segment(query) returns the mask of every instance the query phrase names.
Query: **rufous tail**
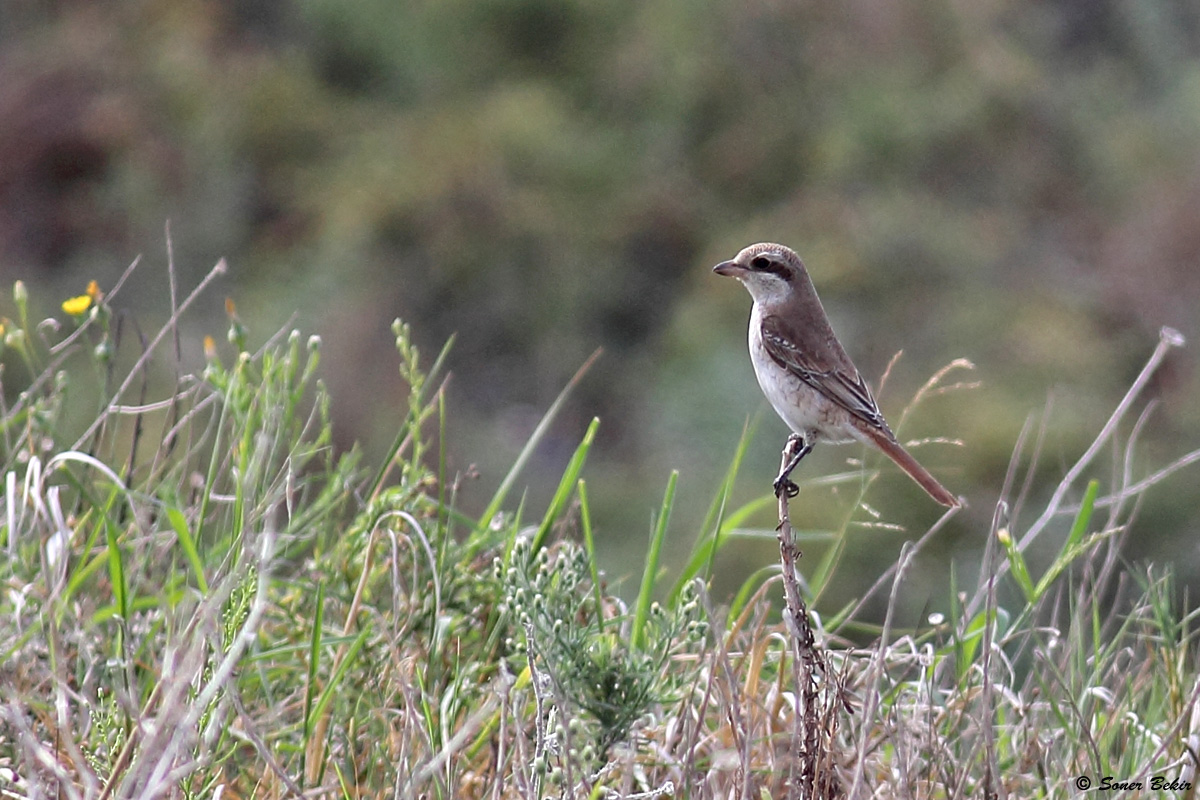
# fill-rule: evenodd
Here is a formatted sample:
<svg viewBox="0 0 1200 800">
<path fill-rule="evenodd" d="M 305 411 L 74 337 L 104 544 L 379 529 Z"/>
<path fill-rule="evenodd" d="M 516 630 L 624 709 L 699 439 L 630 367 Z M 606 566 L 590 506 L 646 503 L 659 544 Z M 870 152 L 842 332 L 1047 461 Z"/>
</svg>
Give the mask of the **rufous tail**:
<svg viewBox="0 0 1200 800">
<path fill-rule="evenodd" d="M 868 430 L 865 431 L 871 443 L 890 458 L 931 496 L 937 502 L 948 507 L 958 507 L 962 503 L 944 487 L 893 438 L 881 431 Z"/>
</svg>

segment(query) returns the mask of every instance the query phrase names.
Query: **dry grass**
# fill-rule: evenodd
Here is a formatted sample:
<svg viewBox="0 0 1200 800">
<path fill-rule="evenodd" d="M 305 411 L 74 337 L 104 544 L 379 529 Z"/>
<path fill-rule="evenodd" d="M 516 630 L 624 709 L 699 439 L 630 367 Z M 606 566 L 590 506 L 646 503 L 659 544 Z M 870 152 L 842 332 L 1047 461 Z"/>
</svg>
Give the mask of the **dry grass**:
<svg viewBox="0 0 1200 800">
<path fill-rule="evenodd" d="M 1117 556 L 1149 485 L 1200 457 L 1193 452 L 1143 479 L 1130 466 L 1140 422 L 1119 442 L 1123 419 L 1171 340 L 1169 335 L 1109 424 L 1029 524 L 1036 452 L 1023 436 L 997 507 L 980 579 L 955 593 L 952 613 L 917 631 L 899 629 L 892 613 L 912 559 L 932 542 L 944 521 L 910 544 L 871 592 L 892 597 L 884 621 L 860 619 L 864 604 L 822 621 L 799 606 L 836 577 L 836 561 L 804 587 L 792 571 L 754 583 L 734 602 L 708 596 L 703 574 L 748 514 L 725 506 L 745 447 L 740 445 L 688 567 L 672 591 L 661 585 L 657 563 L 673 502 L 673 477 L 656 520 L 641 590 L 632 610 L 606 592 L 596 569 L 584 466 L 596 424 L 584 436 L 550 505 L 541 515 L 507 503 L 524 455 L 481 520 L 456 512 L 457 477 L 443 473 L 439 446 L 446 425 L 438 359 L 427 374 L 404 326 L 396 325 L 400 369 L 411 387 L 408 414 L 387 462 L 370 471 L 330 450 L 327 401 L 316 378 L 320 343 L 291 333 L 250 352 L 242 325 L 230 307 L 232 356 L 226 366 L 213 346 L 203 375 L 183 376 L 165 400 L 130 399 L 146 376 L 145 357 L 121 374 L 110 298 L 100 298 L 69 335 L 30 325 L 23 296 L 7 336 L 33 377 L 17 401 L 3 410 L 4 493 L 0 611 L 0 788 L 3 797 L 448 797 L 929 798 L 1077 796 L 1076 780 L 1193 781 L 1200 722 L 1192 610 L 1182 609 L 1169 569 L 1127 567 Z M 73 382 L 92 376 L 104 398 L 74 446 L 64 415 Z M 1124 454 L 1103 490 L 1088 466 L 1105 447 Z M 1028 565 L 1024 554 L 1035 537 L 1062 543 L 1049 564 Z M 874 646 L 850 643 L 872 625 Z M 782 623 L 774 599 L 792 596 Z M 174 318 L 154 341 L 169 340 Z"/>
</svg>

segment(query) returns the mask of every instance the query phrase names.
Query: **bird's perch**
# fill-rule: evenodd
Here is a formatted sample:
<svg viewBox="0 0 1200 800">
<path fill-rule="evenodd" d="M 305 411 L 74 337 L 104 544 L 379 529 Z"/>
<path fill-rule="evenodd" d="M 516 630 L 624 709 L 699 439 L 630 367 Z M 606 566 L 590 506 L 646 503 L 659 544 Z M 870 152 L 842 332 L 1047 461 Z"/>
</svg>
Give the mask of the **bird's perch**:
<svg viewBox="0 0 1200 800">
<path fill-rule="evenodd" d="M 828 672 L 823 655 L 816 644 L 814 635 L 800 590 L 796 562 L 801 555 L 789 519 L 788 495 L 787 491 L 778 493 L 779 537 L 786 606 L 784 622 L 792 635 L 794 656 L 793 663 L 793 676 L 795 683 L 795 722 L 794 741 L 797 757 L 792 780 L 800 785 L 802 797 L 825 796 L 824 791 L 836 781 L 829 769 L 819 693 L 820 682 Z M 798 437 L 790 437 L 782 452 L 781 471 L 785 469 L 803 443 Z"/>
<path fill-rule="evenodd" d="M 779 523 L 778 530 L 787 610 L 788 624 L 797 646 L 797 657 L 803 660 L 815 649 L 815 642 L 807 614 L 806 606 L 800 592 L 796 566 L 797 560 L 802 554 L 795 542 L 794 532 L 790 523 L 787 492 L 781 492 L 778 496 L 778 511 Z M 790 437 L 782 453 L 781 472 L 789 463 L 803 442 L 794 437 Z"/>
</svg>

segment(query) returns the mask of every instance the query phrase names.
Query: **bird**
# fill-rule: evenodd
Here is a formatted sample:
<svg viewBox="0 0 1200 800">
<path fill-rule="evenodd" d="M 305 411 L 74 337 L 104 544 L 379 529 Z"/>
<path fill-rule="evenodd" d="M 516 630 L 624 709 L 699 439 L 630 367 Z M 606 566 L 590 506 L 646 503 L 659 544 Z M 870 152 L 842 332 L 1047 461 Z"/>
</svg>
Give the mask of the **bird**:
<svg viewBox="0 0 1200 800">
<path fill-rule="evenodd" d="M 771 406 L 792 431 L 788 444 L 792 455 L 773 483 L 774 495 L 793 497 L 800 491 L 789 475 L 817 443 L 861 442 L 889 457 L 936 501 L 946 507 L 960 507 L 961 502 L 904 449 L 884 418 L 871 391 L 835 335 L 802 259 L 789 247 L 774 243 L 757 243 L 742 249 L 734 259 L 717 264 L 712 270 L 719 275 L 736 278 L 748 289 L 753 301 L 749 324 L 749 351 L 757 381 Z"/>
</svg>

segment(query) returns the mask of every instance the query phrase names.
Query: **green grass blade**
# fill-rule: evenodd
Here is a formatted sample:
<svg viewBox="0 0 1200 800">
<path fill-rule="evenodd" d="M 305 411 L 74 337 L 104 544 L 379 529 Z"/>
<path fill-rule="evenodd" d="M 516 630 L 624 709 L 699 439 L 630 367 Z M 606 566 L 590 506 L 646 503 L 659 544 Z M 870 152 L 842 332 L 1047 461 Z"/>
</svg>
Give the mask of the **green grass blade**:
<svg viewBox="0 0 1200 800">
<path fill-rule="evenodd" d="M 178 508 L 169 504 L 166 508 L 166 515 L 169 523 L 175 532 L 180 544 L 196 578 L 197 586 L 202 595 L 207 595 L 209 590 L 205 575 L 202 561 L 194 538 L 188 528 L 185 516 Z"/>
<path fill-rule="evenodd" d="M 660 511 L 652 533 L 643 573 L 642 581 L 637 600 L 631 640 L 634 649 L 641 649 L 645 643 L 645 627 L 649 612 L 654 587 L 656 582 L 662 545 L 664 541 L 672 507 L 679 471 L 673 470 L 670 475 Z"/>
<path fill-rule="evenodd" d="M 603 634 L 604 626 L 603 605 L 591 517 L 585 480 L 579 479 L 576 490 L 580 506 L 580 517 L 585 547 L 588 557 L 597 625 L 599 631 Z"/>
<path fill-rule="evenodd" d="M 703 569 L 707 578 L 711 576 L 716 556 L 725 540 L 729 529 L 724 524 L 728 500 L 731 495 L 755 425 L 748 419 L 737 444 L 733 457 L 722 481 L 712 500 L 699 530 L 703 533 L 709 531 L 713 532 L 697 542 L 690 559 L 670 592 L 669 603 L 673 607 L 684 587 Z"/>
<path fill-rule="evenodd" d="M 735 448 L 733 456 L 720 485 L 710 504 L 700 530 L 707 531 L 714 528 L 716 518 L 725 504 L 728 496 L 732 491 L 748 448 L 761 416 L 761 412 L 752 419 L 748 417 Z"/>
<path fill-rule="evenodd" d="M 715 556 L 728 541 L 731 533 L 746 524 L 748 520 L 765 508 L 775 503 L 775 498 L 771 495 L 764 495 L 726 514 L 718 522 L 719 527 L 716 534 L 703 541 L 695 548 L 680 577 L 671 591 L 670 597 L 673 604 L 686 584 L 704 569 L 710 574 Z"/>
<path fill-rule="evenodd" d="M 576 449 L 566 468 L 541 524 L 531 543 L 530 556 L 534 556 L 543 546 L 551 528 L 561 515 L 581 474 L 583 466 L 594 440 L 600 422 L 599 418 L 593 418 L 581 442 Z"/>
<path fill-rule="evenodd" d="M 1090 522 L 1099 490 L 1099 481 L 1093 479 L 1087 485 L 1080 509 L 1074 521 L 1063 552 L 1077 545 L 1081 542 Z"/>
<path fill-rule="evenodd" d="M 451 334 L 446 340 L 430 368 L 426 374 L 426 386 L 437 385 L 440 383 L 437 379 L 439 374 L 444 367 L 448 355 L 451 350 L 456 339 L 457 334 Z"/>
<path fill-rule="evenodd" d="M 371 632 L 370 624 L 365 624 L 362 630 L 350 645 L 324 689 L 312 708 L 311 719 L 320 719 L 324 714 L 338 691 L 347 691 L 342 683 L 350 666 L 365 643 L 368 636 Z"/>
<path fill-rule="evenodd" d="M 954 645 L 957 657 L 956 666 L 957 675 L 960 681 L 966 676 L 974 663 L 976 654 L 983 639 L 983 633 L 991 610 L 984 609 L 974 616 L 964 631 L 961 637 L 955 636 Z"/>
<path fill-rule="evenodd" d="M 832 613 L 827 612 L 823 614 L 822 626 L 828 630 L 837 630 L 844 624 L 853 625 L 851 618 L 858 607 L 859 603 L 858 599 L 852 598 L 845 603 L 843 607 Z"/>
<path fill-rule="evenodd" d="M 447 469 L 446 428 L 447 420 L 445 392 L 439 392 L 437 397 L 438 403 L 437 411 L 438 415 L 438 450 L 437 515 L 439 534 L 439 540 L 442 544 L 440 558 L 444 558 L 446 550 L 450 542 L 449 531 L 449 509 L 447 499 Z"/>
<path fill-rule="evenodd" d="M 1001 538 L 1009 562 L 1011 573 L 1024 594 L 1027 602 L 1033 603 L 1037 596 L 1028 568 L 1027 563 L 1019 549 L 1017 542 L 1007 533 Z"/>
<path fill-rule="evenodd" d="M 1090 550 L 1092 542 L 1083 540 L 1093 513 L 1099 489 L 1099 482 L 1093 479 L 1087 486 L 1081 506 L 1062 549 L 1036 585 L 1026 592 L 1027 599 L 1033 602 L 1042 596 L 1074 561 L 1083 556 Z M 1014 575 L 1025 591 L 1029 578 L 1027 570 L 1021 576 L 1014 567 Z M 1024 570 L 1024 562 L 1022 558 L 1021 563 Z"/>
<path fill-rule="evenodd" d="M 92 560 L 85 563 L 79 568 L 72 570 L 63 593 L 63 601 L 60 605 L 59 609 L 68 609 L 70 605 L 67 601 L 73 597 L 91 575 L 107 561 L 107 553 L 101 551 Z M 95 510 L 89 509 L 80 520 L 77 527 L 81 529 L 86 527 L 91 529 L 87 540 L 79 553 L 97 553 L 96 544 L 104 527 L 100 524 L 94 525 L 86 525 Z"/>
<path fill-rule="evenodd" d="M 571 392 L 591 367 L 602 351 L 597 349 L 576 372 L 546 411 L 506 475 L 478 522 L 479 527 L 486 528 L 502 506 L 506 497 L 531 456 L 533 451 L 549 429 L 551 423 L 557 415 Z"/>
<path fill-rule="evenodd" d="M 320 652 L 322 644 L 324 600 L 325 585 L 321 580 L 316 587 L 315 617 L 313 621 L 309 647 L 309 655 L 304 700 L 303 747 L 299 774 L 306 775 L 306 766 L 303 754 L 307 752 L 309 740 L 317 717 L 313 712 Z"/>
<path fill-rule="evenodd" d="M 116 613 L 125 625 L 129 623 L 130 600 L 122 554 L 119 542 L 119 533 L 117 525 L 110 517 L 113 493 L 101 512 L 101 523 L 104 528 L 110 581 L 113 594 Z"/>
<path fill-rule="evenodd" d="M 731 604 L 728 619 L 735 620 L 739 618 L 747 602 L 753 594 L 757 592 L 762 582 L 770 576 L 780 573 L 780 568 L 778 564 L 771 564 L 760 568 L 746 578 L 736 593 Z"/>
<path fill-rule="evenodd" d="M 374 496 L 380 489 L 387 474 L 404 443 L 412 435 L 414 426 L 420 426 L 424 416 L 427 398 L 425 393 L 429 386 L 436 385 L 434 381 L 440 371 L 455 340 L 455 336 L 451 335 L 443 346 L 430 369 L 423 377 L 422 388 L 415 398 L 409 398 L 410 408 L 405 419 L 376 472 L 366 491 L 367 496 Z"/>
</svg>

